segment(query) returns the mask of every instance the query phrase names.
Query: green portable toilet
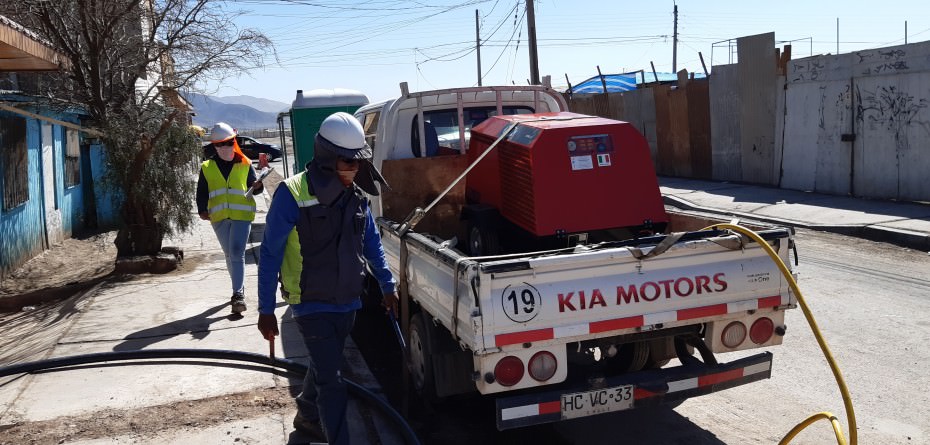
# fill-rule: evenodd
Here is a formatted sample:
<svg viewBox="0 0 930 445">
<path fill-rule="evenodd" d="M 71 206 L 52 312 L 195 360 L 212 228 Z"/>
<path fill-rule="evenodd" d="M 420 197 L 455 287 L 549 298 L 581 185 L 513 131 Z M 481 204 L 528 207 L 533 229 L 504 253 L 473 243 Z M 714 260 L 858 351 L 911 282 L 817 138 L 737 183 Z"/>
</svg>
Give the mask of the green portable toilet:
<svg viewBox="0 0 930 445">
<path fill-rule="evenodd" d="M 336 112 L 345 112 L 352 114 L 359 108 L 369 103 L 367 96 L 358 91 L 347 89 L 337 88 L 333 89 L 315 89 L 305 93 L 301 90 L 297 90 L 297 95 L 292 104 L 290 115 L 294 151 L 295 155 L 294 164 L 294 173 L 303 170 L 305 164 L 313 158 L 314 139 L 323 120 L 330 115 Z"/>
</svg>

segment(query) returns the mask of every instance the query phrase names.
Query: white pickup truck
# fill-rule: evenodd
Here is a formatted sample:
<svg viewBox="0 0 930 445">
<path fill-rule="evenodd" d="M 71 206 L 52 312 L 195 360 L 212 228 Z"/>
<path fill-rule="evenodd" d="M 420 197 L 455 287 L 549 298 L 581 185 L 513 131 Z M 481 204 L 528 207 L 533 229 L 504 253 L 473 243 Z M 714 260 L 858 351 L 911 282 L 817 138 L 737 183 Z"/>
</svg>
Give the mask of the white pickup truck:
<svg viewBox="0 0 930 445">
<path fill-rule="evenodd" d="M 533 238 L 546 241 L 545 248 L 533 249 L 512 241 L 527 230 L 507 222 L 507 209 L 488 209 L 466 184 L 474 178 L 467 169 L 481 156 L 475 151 L 489 151 L 483 162 L 497 162 L 503 170 L 508 158 L 489 156 L 499 147 L 477 149 L 478 125 L 495 118 L 511 125 L 494 132 L 499 142 L 519 138 L 540 141 L 552 120 L 578 133 L 567 137 L 572 162 L 564 161 L 564 172 L 580 177 L 633 159 L 632 149 L 645 150 L 645 139 L 620 140 L 585 127 L 594 117 L 569 114 L 562 96 L 545 86 L 478 87 L 410 93 L 402 83 L 400 98 L 365 106 L 356 113 L 374 150 L 374 160 L 392 187 L 372 201 L 388 261 L 400 284 L 402 329 L 409 345 L 408 365 L 414 386 L 424 398 L 436 400 L 452 395 L 476 392 L 496 398 L 498 429 L 506 429 L 682 400 L 769 378 L 773 354 L 766 351 L 723 363 L 716 360 L 723 353 L 780 345 L 785 332 L 784 311 L 797 305 L 786 281 L 762 248 L 743 236 L 724 231 L 700 230 L 711 222 L 668 210 L 666 221 L 645 224 L 611 239 L 594 231 Z M 786 263 L 793 244 L 791 229 L 755 226 Z M 646 166 L 645 192 L 659 194 L 651 160 Z M 579 151 L 589 141 L 598 142 L 596 158 Z M 597 197 L 605 208 L 612 205 L 612 194 L 605 192 Z M 534 146 L 535 154 L 566 149 Z M 489 213 L 499 224 L 487 224 Z M 507 122 L 503 115 L 520 115 Z M 612 120 L 607 125 L 630 125 Z M 564 218 L 579 217 L 570 211 Z"/>
</svg>

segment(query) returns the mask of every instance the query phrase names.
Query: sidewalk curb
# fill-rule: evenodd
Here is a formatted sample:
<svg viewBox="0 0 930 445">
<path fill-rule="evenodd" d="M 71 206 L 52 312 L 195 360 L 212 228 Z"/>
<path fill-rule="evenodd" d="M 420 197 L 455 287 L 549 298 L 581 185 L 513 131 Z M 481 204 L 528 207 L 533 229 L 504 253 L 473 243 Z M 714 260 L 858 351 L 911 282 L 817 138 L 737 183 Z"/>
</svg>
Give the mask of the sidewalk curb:
<svg viewBox="0 0 930 445">
<path fill-rule="evenodd" d="M 695 211 L 732 217 L 737 217 L 750 221 L 754 221 L 839 234 L 854 237 L 866 239 L 872 241 L 888 243 L 907 248 L 924 251 L 930 250 L 930 236 L 920 233 L 876 225 L 863 226 L 859 225 L 828 225 L 812 224 L 786 219 L 767 217 L 748 213 L 728 211 L 696 205 L 677 196 L 663 195 L 663 200 L 666 205 L 680 209 Z"/>
</svg>

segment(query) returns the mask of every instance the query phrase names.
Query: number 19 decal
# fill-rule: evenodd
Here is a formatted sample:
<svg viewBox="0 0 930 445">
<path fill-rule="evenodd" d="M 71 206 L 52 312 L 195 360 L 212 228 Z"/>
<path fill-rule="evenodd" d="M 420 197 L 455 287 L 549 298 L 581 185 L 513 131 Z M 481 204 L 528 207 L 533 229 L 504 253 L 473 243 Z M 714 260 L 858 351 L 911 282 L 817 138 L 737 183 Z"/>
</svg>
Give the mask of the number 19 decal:
<svg viewBox="0 0 930 445">
<path fill-rule="evenodd" d="M 508 286 L 502 291 L 501 298 L 502 310 L 507 317 L 514 322 L 523 323 L 527 322 L 535 318 L 541 310 L 541 306 L 542 300 L 538 290 L 529 284 L 524 282 L 522 286 Z"/>
</svg>

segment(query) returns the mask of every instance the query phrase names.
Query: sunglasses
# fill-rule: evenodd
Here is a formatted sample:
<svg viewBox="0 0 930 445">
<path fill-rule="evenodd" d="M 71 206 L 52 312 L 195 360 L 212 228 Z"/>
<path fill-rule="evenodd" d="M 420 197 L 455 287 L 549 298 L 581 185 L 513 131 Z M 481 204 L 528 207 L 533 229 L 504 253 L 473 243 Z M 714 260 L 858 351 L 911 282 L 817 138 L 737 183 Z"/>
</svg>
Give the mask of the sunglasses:
<svg viewBox="0 0 930 445">
<path fill-rule="evenodd" d="M 343 157 L 339 157 L 339 161 L 340 161 L 347 164 L 353 165 L 358 163 L 360 161 L 357 159 L 351 158 L 353 159 Z"/>
<path fill-rule="evenodd" d="M 234 144 L 233 140 L 226 140 L 228 141 L 216 142 L 213 144 L 218 147 L 231 146 Z"/>
</svg>

